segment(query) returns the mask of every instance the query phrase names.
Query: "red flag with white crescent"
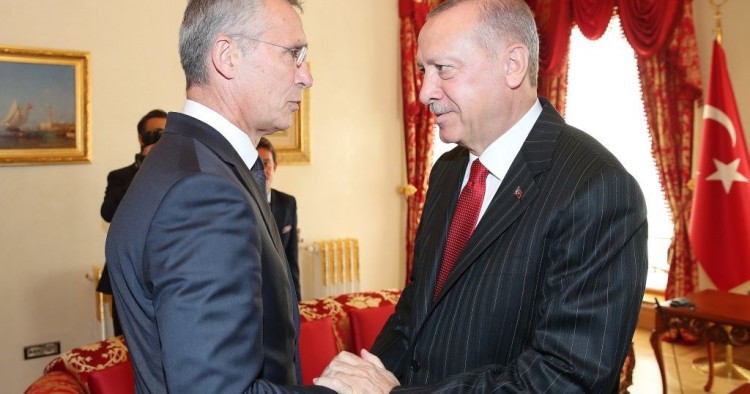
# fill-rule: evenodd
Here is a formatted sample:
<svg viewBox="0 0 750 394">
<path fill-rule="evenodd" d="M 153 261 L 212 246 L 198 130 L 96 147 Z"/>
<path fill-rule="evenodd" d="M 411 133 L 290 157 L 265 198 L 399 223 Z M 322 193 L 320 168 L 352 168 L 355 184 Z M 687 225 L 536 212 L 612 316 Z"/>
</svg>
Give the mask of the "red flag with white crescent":
<svg viewBox="0 0 750 394">
<path fill-rule="evenodd" d="M 689 231 L 689 237 L 696 256 L 704 271 L 719 290 L 728 291 L 750 280 L 750 164 L 744 134 L 731 83 L 722 46 L 714 40 L 709 86 L 704 109 L 702 134 Z"/>
</svg>

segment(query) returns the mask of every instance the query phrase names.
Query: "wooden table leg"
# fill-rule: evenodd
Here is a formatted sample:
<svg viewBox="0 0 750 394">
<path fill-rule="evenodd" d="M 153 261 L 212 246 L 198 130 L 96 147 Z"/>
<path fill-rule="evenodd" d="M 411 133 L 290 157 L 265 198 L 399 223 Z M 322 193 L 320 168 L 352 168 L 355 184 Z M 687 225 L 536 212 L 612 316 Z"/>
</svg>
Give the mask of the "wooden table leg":
<svg viewBox="0 0 750 394">
<path fill-rule="evenodd" d="M 662 381 L 662 393 L 667 394 L 667 387 L 662 350 L 661 343 L 661 337 L 665 331 L 657 328 L 652 331 L 650 338 L 650 342 L 654 352 L 655 356 L 659 369 Z M 657 325 L 658 328 L 662 325 Z"/>
<path fill-rule="evenodd" d="M 713 384 L 714 374 L 714 350 L 715 350 L 713 342 L 708 339 L 707 347 L 708 369 L 708 379 L 706 384 L 703 391 L 710 392 Z"/>
</svg>

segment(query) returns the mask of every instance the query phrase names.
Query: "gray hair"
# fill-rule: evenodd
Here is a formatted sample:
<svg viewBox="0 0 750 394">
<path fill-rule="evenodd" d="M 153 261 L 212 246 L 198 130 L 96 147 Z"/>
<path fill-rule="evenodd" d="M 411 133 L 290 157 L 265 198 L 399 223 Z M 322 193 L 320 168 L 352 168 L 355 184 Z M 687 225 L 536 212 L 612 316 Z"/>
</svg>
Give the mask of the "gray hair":
<svg viewBox="0 0 750 394">
<path fill-rule="evenodd" d="M 179 34 L 179 51 L 181 64 L 185 74 L 187 88 L 194 84 L 205 85 L 208 81 L 206 66 L 206 59 L 215 38 L 222 34 L 230 36 L 260 35 L 265 28 L 264 23 L 260 14 L 266 0 L 188 0 Z M 291 5 L 302 11 L 301 0 L 285 0 Z M 247 26 L 251 26 L 252 32 L 246 32 Z"/>
<path fill-rule="evenodd" d="M 508 38 L 520 40 L 529 50 L 529 64 L 528 75 L 532 86 L 536 87 L 538 83 L 539 59 L 539 37 L 533 14 L 526 2 L 522 0 L 446 0 L 431 11 L 429 17 L 439 14 L 459 4 L 471 1 L 478 3 L 479 11 L 479 24 L 476 29 L 480 43 L 489 53 L 493 53 L 497 46 L 497 42 L 508 42 Z"/>
</svg>

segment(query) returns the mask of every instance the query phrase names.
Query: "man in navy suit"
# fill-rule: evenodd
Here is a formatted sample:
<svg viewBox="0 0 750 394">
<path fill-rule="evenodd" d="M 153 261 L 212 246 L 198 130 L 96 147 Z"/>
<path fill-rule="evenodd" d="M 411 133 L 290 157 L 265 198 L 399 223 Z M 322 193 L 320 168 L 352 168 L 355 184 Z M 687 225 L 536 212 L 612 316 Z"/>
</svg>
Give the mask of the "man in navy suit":
<svg viewBox="0 0 750 394">
<path fill-rule="evenodd" d="M 137 133 L 141 151 L 135 155 L 135 162 L 128 166 L 113 171 L 108 174 L 104 199 L 100 209 L 101 216 L 107 223 L 111 222 L 115 212 L 144 159 L 158 140 L 166 125 L 167 112 L 155 108 L 142 117 L 137 124 Z M 97 291 L 106 294 L 112 294 L 112 289 L 106 262 L 97 286 Z M 122 335 L 122 331 L 116 307 L 113 303 L 112 310 L 113 331 L 115 336 Z"/>
<path fill-rule="evenodd" d="M 187 83 L 187 100 L 181 113 L 169 113 L 164 134 L 142 165 L 116 212 L 107 236 L 106 253 L 114 292 L 131 358 L 137 393 L 247 393 L 301 391 L 321 391 L 325 388 L 295 386 L 301 379 L 297 351 L 299 315 L 291 274 L 265 193 L 263 167 L 255 147 L 262 136 L 290 127 L 292 112 L 298 110 L 302 91 L 313 83 L 306 59 L 307 42 L 295 0 L 188 0 L 180 32 L 180 56 Z"/>
<path fill-rule="evenodd" d="M 442 140 L 460 145 L 442 156 L 433 167 L 414 252 L 414 271 L 393 313 L 369 353 L 363 351 L 362 358 L 342 352 L 316 382 L 340 391 L 391 390 L 390 372 L 398 378 L 398 392 L 615 393 L 620 372 L 633 335 L 644 291 L 647 268 L 647 227 L 645 202 L 637 182 L 599 142 L 566 123 L 547 100 L 537 98 L 538 36 L 532 13 L 524 0 L 448 0 L 432 11 L 419 35 L 418 62 L 424 76 L 419 98 L 435 114 Z"/>
<path fill-rule="evenodd" d="M 275 149 L 269 140 L 264 137 L 260 139 L 256 148 L 264 167 L 266 178 L 266 193 L 281 239 L 283 246 L 292 275 L 295 289 L 298 299 L 302 300 L 299 276 L 298 250 L 297 207 L 295 197 L 272 188 L 272 184 L 278 163 Z"/>
</svg>

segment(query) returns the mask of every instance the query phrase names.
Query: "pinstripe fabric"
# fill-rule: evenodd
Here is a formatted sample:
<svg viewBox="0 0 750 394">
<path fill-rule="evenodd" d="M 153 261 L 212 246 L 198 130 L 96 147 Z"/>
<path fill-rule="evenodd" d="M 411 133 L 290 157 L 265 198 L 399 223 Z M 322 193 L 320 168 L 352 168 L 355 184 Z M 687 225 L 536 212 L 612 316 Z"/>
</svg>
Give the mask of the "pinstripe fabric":
<svg viewBox="0 0 750 394">
<path fill-rule="evenodd" d="M 583 392 L 604 393 L 613 391 L 634 330 L 645 285 L 647 263 L 646 248 L 647 228 L 645 203 L 638 184 L 608 151 L 588 135 L 567 125 L 547 100 L 542 100 L 544 109 L 452 271 L 436 303 L 430 303 L 448 225 L 468 159 L 468 151 L 459 147 L 443 155 L 433 168 L 426 203 L 416 240 L 414 273 L 399 302 L 396 312 L 389 320 L 372 348 L 404 386 L 396 391 L 433 392 L 525 392 L 552 393 Z M 518 187 L 524 192 L 519 200 L 514 194 Z"/>
</svg>

